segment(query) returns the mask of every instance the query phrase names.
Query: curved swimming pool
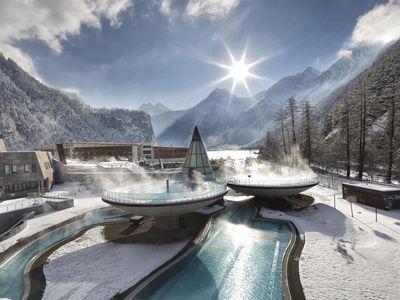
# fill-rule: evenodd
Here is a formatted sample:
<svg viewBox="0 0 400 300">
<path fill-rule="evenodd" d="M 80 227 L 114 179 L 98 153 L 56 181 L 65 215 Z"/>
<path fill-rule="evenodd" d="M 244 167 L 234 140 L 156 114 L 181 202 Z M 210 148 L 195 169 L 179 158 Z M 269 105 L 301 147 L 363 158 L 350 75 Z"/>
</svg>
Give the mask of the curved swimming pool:
<svg viewBox="0 0 400 300">
<path fill-rule="evenodd" d="M 24 270 L 27 264 L 37 255 L 59 242 L 76 234 L 82 230 L 91 226 L 96 225 L 111 223 L 124 220 L 127 218 L 127 214 L 115 208 L 105 208 L 85 214 L 82 218 L 66 225 L 49 232 L 36 239 L 28 244 L 8 259 L 0 264 L 0 298 L 19 299 L 23 296 L 23 290 Z"/>
<path fill-rule="evenodd" d="M 215 219 L 207 236 L 203 241 L 201 245 L 139 290 L 135 290 L 128 298 L 143 299 L 275 299 L 284 299 L 282 281 L 283 261 L 285 253 L 291 241 L 293 234 L 288 223 L 263 220 L 254 218 L 255 208 L 248 205 L 242 205 L 238 207 L 232 207 Z"/>
</svg>

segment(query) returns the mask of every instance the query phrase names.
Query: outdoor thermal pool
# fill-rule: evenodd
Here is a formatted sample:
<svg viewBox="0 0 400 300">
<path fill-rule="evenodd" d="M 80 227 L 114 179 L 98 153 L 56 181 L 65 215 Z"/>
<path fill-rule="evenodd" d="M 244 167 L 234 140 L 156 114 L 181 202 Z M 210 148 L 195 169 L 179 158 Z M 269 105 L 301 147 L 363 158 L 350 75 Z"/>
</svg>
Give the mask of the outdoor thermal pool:
<svg viewBox="0 0 400 300">
<path fill-rule="evenodd" d="M 107 208 L 91 212 L 86 214 L 80 219 L 45 234 L 29 243 L 8 259 L 0 263 L 0 298 L 19 299 L 22 297 L 24 290 L 24 270 L 28 263 L 37 255 L 41 253 L 57 243 L 62 241 L 70 237 L 91 226 L 111 223 L 126 220 L 127 214 L 115 208 Z"/>
<path fill-rule="evenodd" d="M 286 222 L 261 220 L 253 218 L 256 209 L 248 204 L 239 205 L 233 205 L 214 219 L 209 233 L 200 246 L 186 256 L 162 274 L 151 281 L 141 290 L 132 292 L 130 296 L 136 299 L 254 299 L 283 299 L 282 272 L 283 259 L 287 248 L 292 238 L 293 233 Z"/>
</svg>

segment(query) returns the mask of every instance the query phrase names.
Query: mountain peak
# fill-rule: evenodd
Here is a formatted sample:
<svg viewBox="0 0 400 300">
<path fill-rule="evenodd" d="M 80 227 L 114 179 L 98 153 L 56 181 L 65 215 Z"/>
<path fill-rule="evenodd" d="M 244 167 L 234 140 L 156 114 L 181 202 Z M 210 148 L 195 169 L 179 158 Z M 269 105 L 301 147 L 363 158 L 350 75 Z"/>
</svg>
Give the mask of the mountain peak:
<svg viewBox="0 0 400 300">
<path fill-rule="evenodd" d="M 208 97 L 213 96 L 227 96 L 228 94 L 228 97 L 231 93 L 228 89 L 222 88 L 215 88 L 209 95 Z"/>
<path fill-rule="evenodd" d="M 307 74 L 315 76 L 319 75 L 321 72 L 318 70 L 314 68 L 309 66 L 310 67 L 308 67 L 301 73 L 303 74 Z"/>
<path fill-rule="evenodd" d="M 139 110 L 143 111 L 147 113 L 152 116 L 160 114 L 165 112 L 170 111 L 170 109 L 161 103 L 159 102 L 155 104 L 148 102 L 150 103 L 144 103 L 140 105 Z"/>
</svg>

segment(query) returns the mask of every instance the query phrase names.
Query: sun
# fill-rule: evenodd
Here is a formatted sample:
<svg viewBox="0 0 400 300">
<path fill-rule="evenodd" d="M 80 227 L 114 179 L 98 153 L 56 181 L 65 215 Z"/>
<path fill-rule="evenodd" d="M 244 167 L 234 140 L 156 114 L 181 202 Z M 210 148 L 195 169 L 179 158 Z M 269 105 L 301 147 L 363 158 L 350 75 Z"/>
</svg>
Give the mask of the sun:
<svg viewBox="0 0 400 300">
<path fill-rule="evenodd" d="M 238 84 L 243 85 L 251 97 L 251 92 L 247 82 L 249 78 L 253 78 L 265 80 L 265 78 L 259 76 L 252 73 L 250 69 L 264 61 L 267 57 L 264 57 L 253 62 L 247 63 L 246 62 L 247 48 L 247 44 L 244 50 L 240 59 L 236 59 L 233 55 L 229 48 L 224 44 L 227 52 L 231 61 L 231 65 L 227 65 L 219 63 L 211 62 L 214 65 L 227 70 L 228 74 L 214 82 L 213 85 L 216 85 L 220 83 L 229 79 L 232 79 L 232 84 L 231 93 L 232 95 L 234 91 Z"/>
<path fill-rule="evenodd" d="M 244 62 L 240 60 L 241 61 L 234 61 L 232 64 L 229 69 L 230 73 L 229 72 L 231 79 L 232 77 L 234 81 L 238 83 L 244 83 L 249 75 L 249 66 L 244 63 Z"/>
</svg>

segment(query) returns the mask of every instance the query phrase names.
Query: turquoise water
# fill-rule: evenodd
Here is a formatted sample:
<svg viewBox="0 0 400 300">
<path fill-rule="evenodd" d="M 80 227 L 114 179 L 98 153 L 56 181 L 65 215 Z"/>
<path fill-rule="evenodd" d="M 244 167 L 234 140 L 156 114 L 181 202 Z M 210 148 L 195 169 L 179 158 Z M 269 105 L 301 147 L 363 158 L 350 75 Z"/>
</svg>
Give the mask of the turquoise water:
<svg viewBox="0 0 400 300">
<path fill-rule="evenodd" d="M 23 289 L 23 271 L 28 262 L 36 255 L 42 251 L 47 249 L 51 246 L 69 237 L 83 229 L 89 226 L 103 224 L 126 219 L 127 218 L 126 214 L 122 215 L 120 210 L 110 208 L 112 209 L 103 209 L 86 214 L 84 218 L 76 221 L 61 228 L 55 230 L 45 235 L 29 244 L 5 263 L 0 266 L 0 298 L 19 299 L 21 298 Z"/>
<path fill-rule="evenodd" d="M 207 236 L 201 246 L 148 284 L 136 295 L 134 299 L 283 299 L 282 282 L 282 263 L 284 254 L 290 242 L 292 233 L 286 222 L 272 222 L 252 219 L 255 211 L 251 206 L 232 207 L 226 212 L 216 218 Z"/>
</svg>

